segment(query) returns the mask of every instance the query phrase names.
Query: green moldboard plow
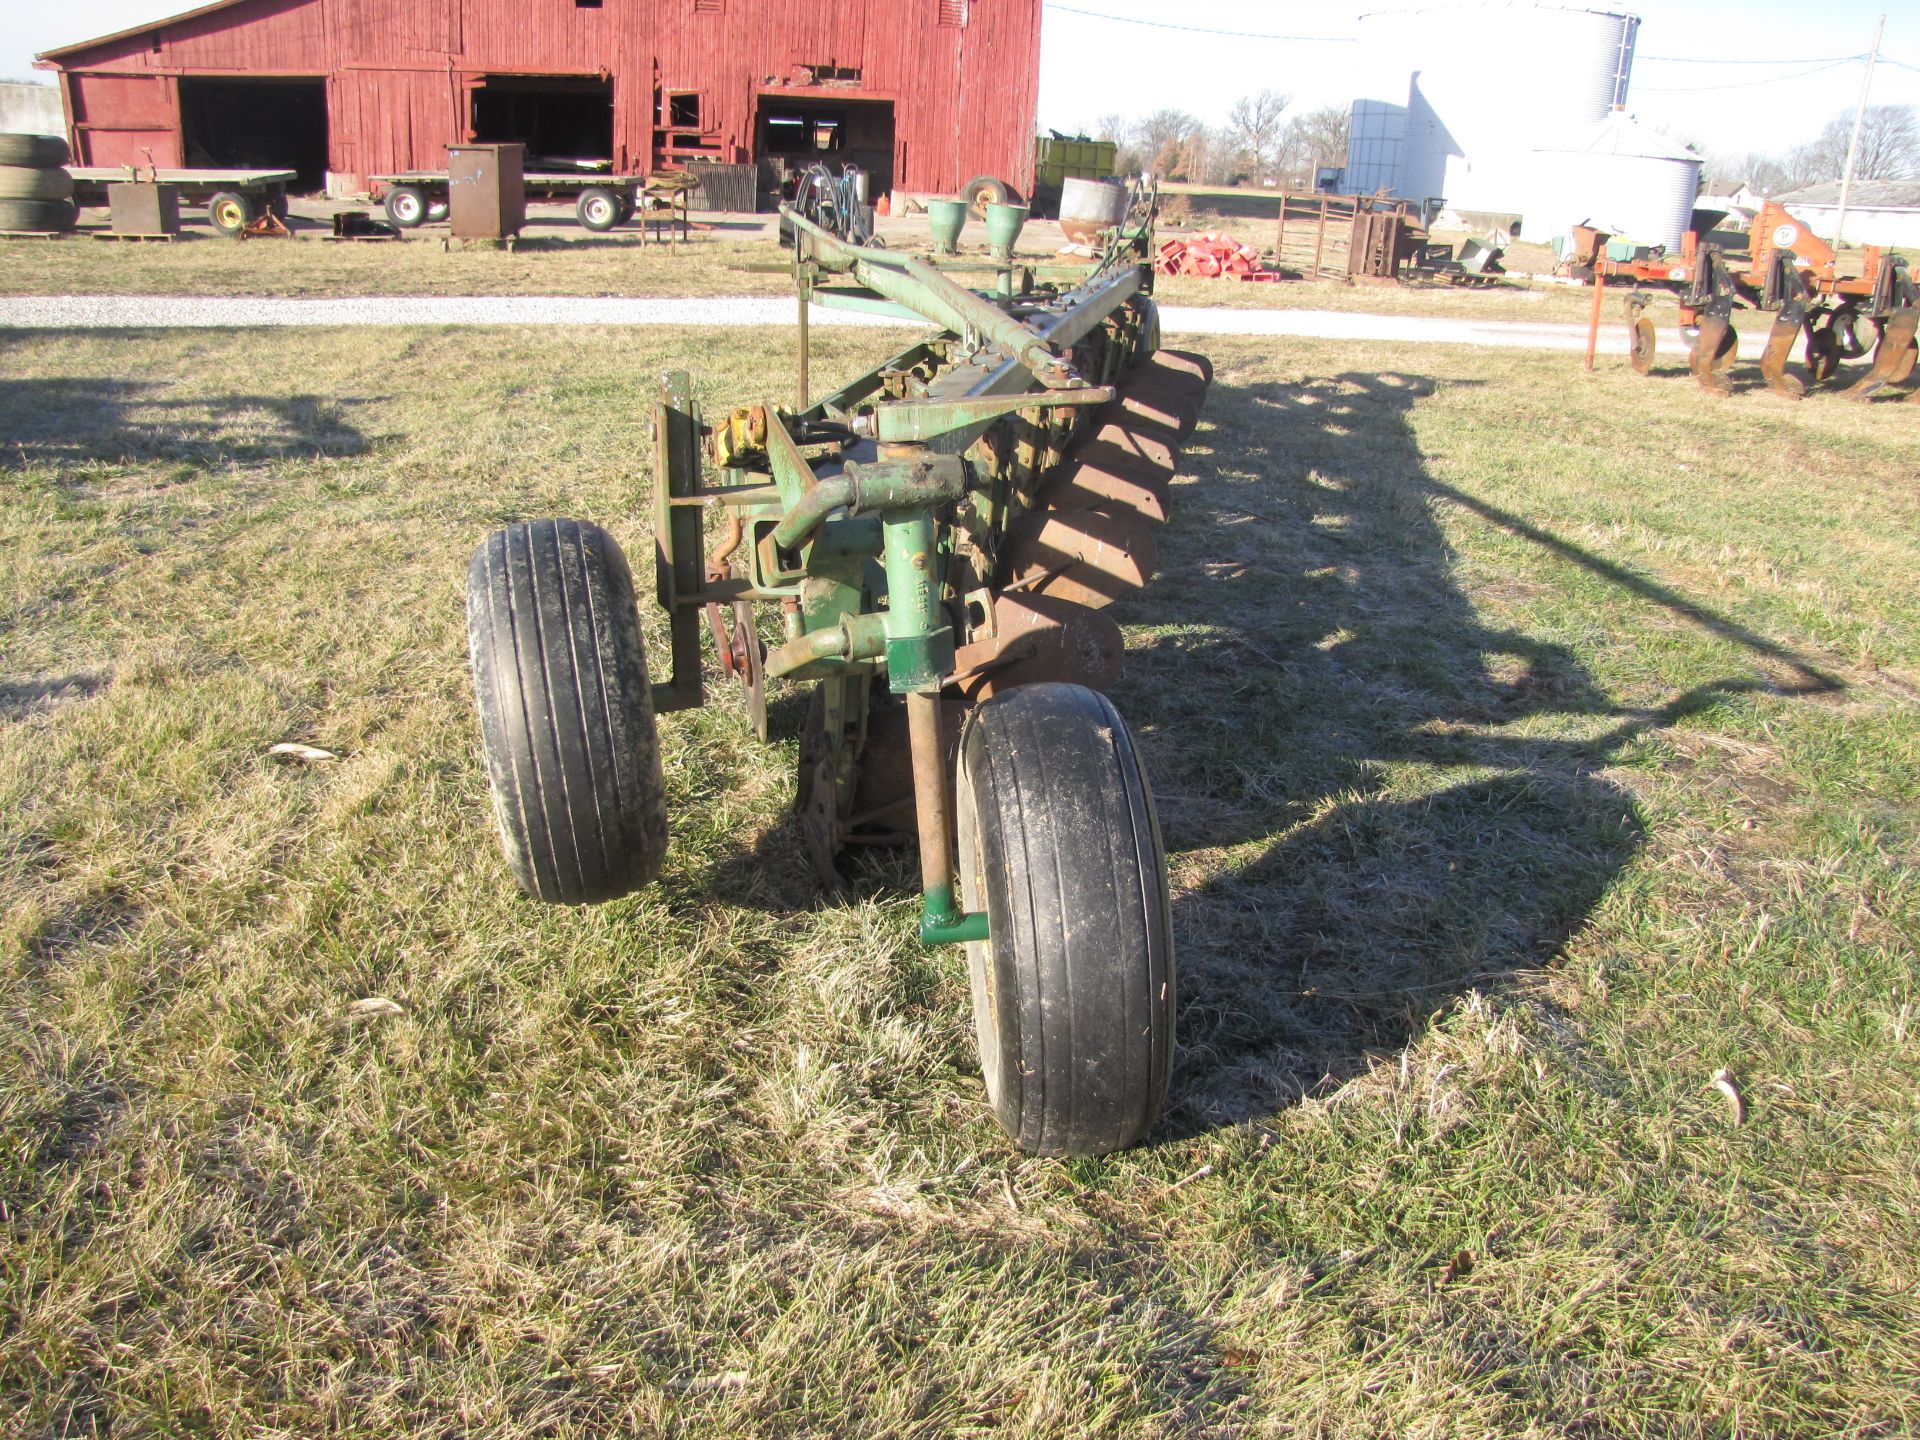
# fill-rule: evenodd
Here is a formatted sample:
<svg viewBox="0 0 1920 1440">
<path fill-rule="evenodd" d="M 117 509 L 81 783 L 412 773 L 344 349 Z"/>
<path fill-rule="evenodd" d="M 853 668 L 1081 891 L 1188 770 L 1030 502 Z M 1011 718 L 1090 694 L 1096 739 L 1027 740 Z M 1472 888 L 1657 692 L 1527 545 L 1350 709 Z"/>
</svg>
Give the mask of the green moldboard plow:
<svg viewBox="0 0 1920 1440">
<path fill-rule="evenodd" d="M 811 684 L 796 796 L 797 832 L 823 882 L 838 884 L 840 858 L 855 844 L 918 842 L 923 886 L 922 941 L 966 945 L 983 1073 L 994 1114 L 1020 1147 L 1041 1154 L 1097 1154 L 1138 1142 L 1160 1114 L 1173 1050 L 1175 984 L 1165 860 L 1146 775 L 1126 726 L 1105 693 L 1121 671 L 1122 633 L 1103 607 L 1150 579 L 1180 444 L 1197 421 L 1211 374 L 1202 357 L 1161 351 L 1151 288 L 1153 192 L 1142 189 L 1093 262 L 1063 268 L 1000 257 L 942 263 L 846 242 L 790 214 L 800 306 L 800 401 L 791 411 L 770 402 L 703 418 L 686 374 L 665 375 L 654 412 L 657 597 L 671 619 L 670 679 L 650 681 L 629 566 L 609 534 L 586 522 L 540 519 L 496 531 L 476 551 L 467 581 L 470 650 L 496 818 L 510 866 L 528 893 L 559 904 L 609 901 L 654 879 L 669 836 L 654 717 L 702 704 L 708 638 L 721 675 L 741 683 L 763 739 L 769 683 Z M 924 319 L 933 331 L 841 390 L 807 401 L 808 304 Z"/>
</svg>

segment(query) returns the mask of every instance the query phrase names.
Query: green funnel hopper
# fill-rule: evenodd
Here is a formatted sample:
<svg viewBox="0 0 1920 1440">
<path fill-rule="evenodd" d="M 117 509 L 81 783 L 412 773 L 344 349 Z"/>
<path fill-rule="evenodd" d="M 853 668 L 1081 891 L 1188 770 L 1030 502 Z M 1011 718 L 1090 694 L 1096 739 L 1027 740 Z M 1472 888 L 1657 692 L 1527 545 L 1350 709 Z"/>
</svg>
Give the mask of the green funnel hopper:
<svg viewBox="0 0 1920 1440">
<path fill-rule="evenodd" d="M 944 254 L 957 253 L 959 239 L 967 218 L 967 202 L 954 199 L 930 199 L 926 203 L 934 245 L 937 252 Z"/>
<path fill-rule="evenodd" d="M 988 242 L 991 253 L 998 258 L 1005 258 L 1009 256 L 1029 214 L 1029 206 L 1006 203 L 988 203 L 985 214 Z"/>
</svg>

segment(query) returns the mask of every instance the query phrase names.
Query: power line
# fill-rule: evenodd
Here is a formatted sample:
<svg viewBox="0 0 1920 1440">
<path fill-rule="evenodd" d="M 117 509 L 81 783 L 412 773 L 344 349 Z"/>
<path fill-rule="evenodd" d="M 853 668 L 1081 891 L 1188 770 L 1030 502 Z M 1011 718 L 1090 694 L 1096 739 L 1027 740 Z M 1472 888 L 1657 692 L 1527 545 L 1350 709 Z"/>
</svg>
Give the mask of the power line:
<svg viewBox="0 0 1920 1440">
<path fill-rule="evenodd" d="M 1761 65 L 1838 63 L 1862 58 L 1858 55 L 1838 57 L 1816 57 L 1798 56 L 1775 59 L 1720 59 L 1692 56 L 1688 57 L 1636 54 L 1634 58 L 1636 63 L 1645 62 L 1688 63 L 1716 65 Z"/>
<path fill-rule="evenodd" d="M 1752 81 L 1712 85 L 1658 86 L 1633 86 L 1635 93 L 1685 92 L 1757 87 L 1787 82 L 1827 71 L 1864 59 L 1865 54 L 1847 57 L 1804 71 Z"/>
<path fill-rule="evenodd" d="M 1043 0 L 1045 9 L 1115 22 L 1152 28 L 1227 37 L 1286 42 L 1347 44 L 1360 43 L 1356 37 L 1342 37 L 1278 34 L 1218 29 L 1110 14 L 1057 3 L 1053 0 Z"/>
</svg>

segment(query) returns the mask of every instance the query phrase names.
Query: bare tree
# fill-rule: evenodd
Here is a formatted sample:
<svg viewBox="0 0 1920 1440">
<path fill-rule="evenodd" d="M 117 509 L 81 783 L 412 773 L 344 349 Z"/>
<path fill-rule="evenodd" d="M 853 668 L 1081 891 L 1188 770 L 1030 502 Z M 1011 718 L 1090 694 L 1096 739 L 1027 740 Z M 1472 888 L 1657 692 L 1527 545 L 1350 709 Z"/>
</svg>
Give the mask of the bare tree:
<svg viewBox="0 0 1920 1440">
<path fill-rule="evenodd" d="M 1914 106 L 1880 105 L 1866 108 L 1853 177 L 1858 180 L 1901 179 L 1920 170 L 1920 126 Z M 1815 139 L 1791 151 L 1785 162 L 1793 186 L 1836 181 L 1842 177 L 1853 125 L 1854 113 L 1848 110 L 1830 120 Z"/>
<path fill-rule="evenodd" d="M 1709 193 L 1730 194 L 1745 186 L 1765 196 L 1790 188 L 1788 167 L 1779 159 L 1763 152 L 1750 151 L 1743 153 L 1709 153 L 1703 164 L 1703 178 Z"/>
<path fill-rule="evenodd" d="M 1093 132 L 1094 138 L 1113 142 L 1118 146 L 1115 164 L 1116 173 L 1123 175 L 1137 172 L 1144 167 L 1136 137 L 1137 125 L 1133 119 L 1117 112 L 1102 117 L 1096 121 Z"/>
<path fill-rule="evenodd" d="M 1287 184 L 1311 187 L 1319 167 L 1345 164 L 1350 111 L 1338 105 L 1330 105 L 1291 119 L 1283 130 L 1279 146 L 1279 167 Z"/>
<path fill-rule="evenodd" d="M 1907 178 L 1920 172 L 1920 110 L 1909 106 L 1880 105 L 1868 107 L 1864 115 L 1854 178 L 1868 180 Z"/>
<path fill-rule="evenodd" d="M 1182 181 L 1190 179 L 1204 157 L 1205 128 L 1197 118 L 1186 112 L 1173 109 L 1163 109 L 1151 113 L 1138 122 L 1134 132 L 1135 143 L 1145 162 L 1145 167 L 1169 180 Z"/>
<path fill-rule="evenodd" d="M 1254 95 L 1243 97 L 1235 102 L 1230 112 L 1225 135 L 1227 146 L 1255 179 L 1265 179 L 1276 161 L 1284 113 L 1291 102 L 1291 97 L 1268 88 Z"/>
</svg>

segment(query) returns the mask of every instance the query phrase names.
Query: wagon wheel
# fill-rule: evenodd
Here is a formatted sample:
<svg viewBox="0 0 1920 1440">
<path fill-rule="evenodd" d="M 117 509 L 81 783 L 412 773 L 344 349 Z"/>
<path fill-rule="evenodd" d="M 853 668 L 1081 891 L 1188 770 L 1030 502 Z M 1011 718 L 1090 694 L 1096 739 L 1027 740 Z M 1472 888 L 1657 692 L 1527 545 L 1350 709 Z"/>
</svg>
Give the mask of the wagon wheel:
<svg viewBox="0 0 1920 1440">
<path fill-rule="evenodd" d="M 967 202 L 970 215 L 976 219 L 985 219 L 986 205 L 1011 203 L 1014 193 L 1006 183 L 991 175 L 979 175 L 968 181 L 960 196 Z"/>
<path fill-rule="evenodd" d="M 430 204 L 425 189 L 411 185 L 398 185 L 390 189 L 384 201 L 384 208 L 390 222 L 402 229 L 417 228 L 429 218 Z"/>
<path fill-rule="evenodd" d="M 214 194 L 208 202 L 207 211 L 209 220 L 216 230 L 230 237 L 238 237 L 255 218 L 255 209 L 250 199 L 242 193 L 233 191 L 222 191 Z"/>
<path fill-rule="evenodd" d="M 590 231 L 602 233 L 612 230 L 621 222 L 622 206 L 619 197 L 611 190 L 601 187 L 590 187 L 580 194 L 576 207 L 578 219 L 582 226 Z"/>
<path fill-rule="evenodd" d="M 989 916 L 989 939 L 967 943 L 976 1030 L 988 1096 L 997 1120 L 1021 1149 L 1048 1155 L 1092 1155 L 1139 1142 L 1160 1116 L 1170 1072 L 1174 1030 L 1175 982 L 1165 858 L 1149 786 L 1127 729 L 1109 699 L 1080 685 L 1040 683 L 1018 687 L 980 705 L 961 738 L 956 801 L 960 889 L 965 908 Z"/>
</svg>

